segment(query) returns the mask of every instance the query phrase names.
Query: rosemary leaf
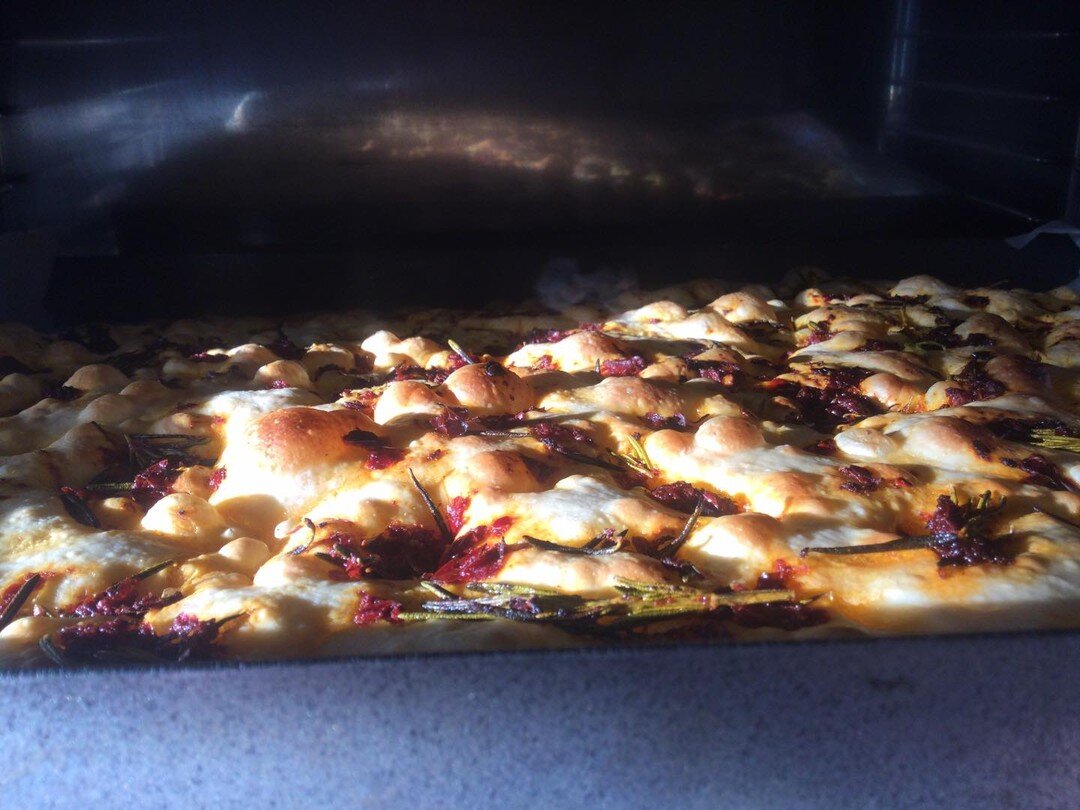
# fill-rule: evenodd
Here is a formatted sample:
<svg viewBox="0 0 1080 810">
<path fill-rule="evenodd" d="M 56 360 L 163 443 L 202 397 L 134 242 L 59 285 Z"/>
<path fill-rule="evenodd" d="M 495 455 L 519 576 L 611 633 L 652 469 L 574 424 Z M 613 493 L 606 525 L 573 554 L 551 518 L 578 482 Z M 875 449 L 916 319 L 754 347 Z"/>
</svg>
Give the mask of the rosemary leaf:
<svg viewBox="0 0 1080 810">
<path fill-rule="evenodd" d="M 564 449 L 556 446 L 550 448 L 555 452 L 573 461 L 580 463 L 598 467 L 611 471 L 622 471 L 622 466 L 583 454 L 577 452 Z"/>
<path fill-rule="evenodd" d="M 123 481 L 119 482 L 91 482 L 84 487 L 87 491 L 108 493 L 111 492 L 129 492 L 134 488 L 134 484 L 129 481 Z"/>
<path fill-rule="evenodd" d="M 41 583 L 43 579 L 40 574 L 35 573 L 25 580 L 12 597 L 0 615 L 0 630 L 2 630 L 15 620 L 24 604 Z"/>
<path fill-rule="evenodd" d="M 754 590 L 714 593 L 678 585 L 620 581 L 616 588 L 620 595 L 613 598 L 594 599 L 507 583 L 470 583 L 467 588 L 485 595 L 475 598 L 459 597 L 449 593 L 438 601 L 423 603 L 422 610 L 398 614 L 405 620 L 500 618 L 517 621 L 552 624 L 575 632 L 609 632 L 651 622 L 710 613 L 722 607 L 794 600 L 794 594 L 787 590 Z"/>
<path fill-rule="evenodd" d="M 591 546 L 587 545 L 580 547 L 567 546 L 533 537 L 525 534 L 522 539 L 535 548 L 572 555 L 591 556 L 598 556 L 609 555 L 621 549 L 622 543 L 621 537 L 608 546 Z"/>
<path fill-rule="evenodd" d="M 496 595 L 531 596 L 560 596 L 560 591 L 513 583 L 489 582 L 472 582 L 465 585 L 468 590 Z"/>
<path fill-rule="evenodd" d="M 631 434 L 626 437 L 632 452 L 625 454 L 612 451 L 612 455 L 620 460 L 632 470 L 649 477 L 655 475 L 657 471 L 653 465 L 644 447 L 638 439 Z"/>
<path fill-rule="evenodd" d="M 1030 443 L 1047 449 L 1060 450 L 1075 453 L 1080 453 L 1080 437 L 1066 436 L 1059 435 L 1050 430 L 1038 429 L 1031 432 Z"/>
<path fill-rule="evenodd" d="M 424 611 L 401 611 L 397 614 L 397 618 L 402 621 L 456 620 L 493 620 L 500 617 L 494 615 L 486 614 L 446 613 L 435 613 Z"/>
<path fill-rule="evenodd" d="M 453 352 L 457 355 L 467 364 L 476 364 L 478 361 L 469 354 L 458 344 L 453 339 L 448 339 L 447 343 Z"/>
<path fill-rule="evenodd" d="M 100 523 L 97 518 L 87 505 L 81 496 L 76 492 L 67 488 L 61 488 L 59 496 L 69 516 L 76 521 L 84 525 L 94 528 L 100 528 Z"/>
<path fill-rule="evenodd" d="M 419 481 L 412 468 L 408 468 L 408 472 L 412 482 L 432 516 L 439 530 L 441 535 L 446 542 L 452 541 L 454 537 L 443 517 L 441 512 L 429 494 Z"/>
<path fill-rule="evenodd" d="M 65 656 L 52 640 L 51 636 L 47 634 L 43 636 L 39 639 L 39 646 L 43 653 L 59 666 L 67 666 L 67 661 Z"/>
<path fill-rule="evenodd" d="M 151 566 L 129 577 L 134 580 L 139 581 L 146 579 L 167 568 L 175 564 L 175 560 L 169 559 Z"/>
<path fill-rule="evenodd" d="M 679 535 L 661 548 L 657 549 L 661 556 L 670 558 L 674 557 L 689 538 L 702 512 L 704 504 L 704 498 L 699 494 L 696 500 L 693 512 L 690 515 Z"/>
<path fill-rule="evenodd" d="M 810 553 L 832 555 L 856 555 L 910 550 L 927 548 L 933 540 L 933 536 L 915 536 L 911 537 L 903 537 L 879 543 L 849 546 L 827 547 L 807 547 L 800 552 L 800 556 L 806 556 Z"/>
<path fill-rule="evenodd" d="M 419 586 L 442 598 L 456 598 L 456 595 L 451 592 L 437 583 L 427 580 L 422 580 Z"/>
</svg>

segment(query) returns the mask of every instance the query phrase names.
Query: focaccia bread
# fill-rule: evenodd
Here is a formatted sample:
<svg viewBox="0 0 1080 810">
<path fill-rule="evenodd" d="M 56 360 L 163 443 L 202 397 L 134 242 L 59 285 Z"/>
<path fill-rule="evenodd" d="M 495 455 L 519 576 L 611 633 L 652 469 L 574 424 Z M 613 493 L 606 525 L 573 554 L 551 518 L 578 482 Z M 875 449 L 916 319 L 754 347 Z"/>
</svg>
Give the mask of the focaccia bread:
<svg viewBox="0 0 1080 810">
<path fill-rule="evenodd" d="M 1080 626 L 1080 296 L 1066 288 L 1040 293 L 990 288 L 961 290 L 922 275 L 896 283 L 827 282 L 799 291 L 698 281 L 567 310 L 351 312 L 286 319 L 190 320 L 144 326 L 99 325 L 50 336 L 14 324 L 0 328 L 0 661 L 5 666 L 218 658 L 251 659 L 708 639 L 791 639 L 882 634 L 1061 628 Z"/>
</svg>

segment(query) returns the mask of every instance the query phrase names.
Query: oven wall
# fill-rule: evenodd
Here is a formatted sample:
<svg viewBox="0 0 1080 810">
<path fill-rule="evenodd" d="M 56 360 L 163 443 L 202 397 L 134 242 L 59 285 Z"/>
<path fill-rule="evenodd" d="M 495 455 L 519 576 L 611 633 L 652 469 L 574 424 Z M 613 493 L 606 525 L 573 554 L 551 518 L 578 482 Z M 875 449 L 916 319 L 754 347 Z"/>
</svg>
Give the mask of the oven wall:
<svg viewBox="0 0 1080 810">
<path fill-rule="evenodd" d="M 1080 119 L 1080 7 L 1073 0 L 993 4 L 936 0 L 828 0 L 702 4 L 467 2 L 220 2 L 150 3 L 116 0 L 59 4 L 16 1 L 0 4 L 0 292 L 0 316 L 43 321 L 46 284 L 54 312 L 156 314 L 145 298 L 124 299 L 126 289 L 147 289 L 140 276 L 228 266 L 262 277 L 266 261 L 324 268 L 370 294 L 379 272 L 394 277 L 406 267 L 452 265 L 459 274 L 502 279 L 508 267 L 525 277 L 559 256 L 598 266 L 624 262 L 626 252 L 701 245 L 720 257 L 694 266 L 721 267 L 728 244 L 782 244 L 785 257 L 798 246 L 872 239 L 935 239 L 1006 236 L 1077 213 L 1077 126 Z M 709 133 L 735 122 L 780 120 L 807 153 L 826 148 L 879 161 L 908 188 L 868 181 L 864 194 L 840 199 L 796 199 L 787 192 L 697 210 L 650 204 L 622 209 L 591 200 L 521 207 L 498 228 L 490 227 L 491 214 L 511 210 L 497 194 L 481 191 L 477 207 L 462 206 L 454 196 L 423 197 L 395 209 L 364 199 L 367 168 L 337 151 L 336 129 L 362 111 L 401 104 L 427 109 L 450 106 L 572 121 L 601 117 L 627 125 Z M 1057 260 L 1033 275 L 1048 282 L 1074 267 Z M 230 153 L 245 157 L 248 172 L 220 172 Z M 267 151 L 247 150 L 247 130 L 258 132 Z M 122 278 L 108 303 L 97 281 Z M 243 308 L 242 284 L 236 297 L 222 300 L 225 309 Z M 1015 263 L 1003 257 L 994 272 L 1006 276 Z M 507 261 L 507 251 L 526 249 L 529 257 Z M 390 290 L 378 286 L 372 300 L 387 300 Z M 750 181 L 762 174 L 746 159 Z M 317 205 L 302 195 L 314 188 Z"/>
</svg>

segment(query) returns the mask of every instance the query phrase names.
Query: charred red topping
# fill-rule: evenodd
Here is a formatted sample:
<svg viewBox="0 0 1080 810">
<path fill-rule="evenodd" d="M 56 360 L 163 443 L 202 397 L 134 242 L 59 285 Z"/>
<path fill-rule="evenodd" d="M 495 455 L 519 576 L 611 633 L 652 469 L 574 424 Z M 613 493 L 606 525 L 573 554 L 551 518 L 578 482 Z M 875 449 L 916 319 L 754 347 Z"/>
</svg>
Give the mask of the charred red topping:
<svg viewBox="0 0 1080 810">
<path fill-rule="evenodd" d="M 789 588 L 796 573 L 801 570 L 790 565 L 783 559 L 777 559 L 774 563 L 773 571 L 764 572 L 759 576 L 755 590 L 780 590 Z"/>
<path fill-rule="evenodd" d="M 555 475 L 557 470 L 554 466 L 526 455 L 520 457 L 522 462 L 535 480 L 540 483 L 550 482 Z"/>
<path fill-rule="evenodd" d="M 48 572 L 34 572 L 28 574 L 11 584 L 0 593 L 0 615 L 2 615 L 16 595 L 25 583 L 36 578 L 38 583 L 33 587 L 35 591 L 45 580 L 53 575 Z"/>
<path fill-rule="evenodd" d="M 648 363 L 645 358 L 639 355 L 633 355 L 629 357 L 618 359 L 602 361 L 600 365 L 600 374 L 605 377 L 617 377 L 636 376 L 647 367 Z"/>
<path fill-rule="evenodd" d="M 828 438 L 819 441 L 803 448 L 804 451 L 815 455 L 826 456 L 831 456 L 836 454 L 838 450 L 834 439 Z"/>
<path fill-rule="evenodd" d="M 1058 466 L 1041 455 L 1037 454 L 1031 454 L 1019 463 L 1019 469 L 1028 474 L 1027 482 L 1060 491 L 1078 491 L 1077 485 L 1070 480 Z"/>
<path fill-rule="evenodd" d="M 343 441 L 348 444 L 363 447 L 369 452 L 364 464 L 368 470 L 381 470 L 389 467 L 401 461 L 405 454 L 403 450 L 387 446 L 384 439 L 371 432 L 358 429 L 354 429 L 343 436 Z"/>
<path fill-rule="evenodd" d="M 556 329 L 534 329 L 529 331 L 518 345 L 517 348 L 532 344 L 547 344 L 559 342 L 579 332 L 586 331 L 601 331 L 602 324 L 587 322 L 581 324 L 575 329 L 560 330 Z"/>
<path fill-rule="evenodd" d="M 870 469 L 856 465 L 847 465 L 837 470 L 846 480 L 840 485 L 841 489 L 858 494 L 865 495 L 872 493 L 882 485 L 882 479 Z"/>
<path fill-rule="evenodd" d="M 447 584 L 479 581 L 494 576 L 504 566 L 507 551 L 523 547 L 522 543 L 508 547 L 501 539 L 509 529 L 513 522 L 513 518 L 505 516 L 488 525 L 481 525 L 467 532 L 453 542 L 447 551 L 442 564 L 431 577 L 434 581 Z M 496 543 L 488 542 L 499 537 Z"/>
<path fill-rule="evenodd" d="M 732 621 L 738 625 L 749 628 L 759 628 L 768 627 L 791 631 L 827 623 L 831 618 L 826 610 L 796 601 L 780 601 L 759 604 L 735 605 L 730 608 Z M 761 573 L 755 585 L 755 590 L 781 590 L 791 588 L 795 576 L 804 569 L 795 568 L 782 559 L 777 559 L 772 571 Z"/>
<path fill-rule="evenodd" d="M 810 325 L 810 331 L 806 337 L 806 345 L 811 345 L 823 342 L 832 338 L 835 334 L 830 329 L 828 323 L 818 322 L 812 322 Z"/>
<path fill-rule="evenodd" d="M 1030 420 L 1011 417 L 1003 417 L 987 422 L 984 426 L 1000 438 L 1010 441 L 1023 443 L 1032 441 L 1033 434 L 1037 431 L 1063 437 L 1080 438 L 1080 431 L 1060 420 L 1045 418 Z"/>
<path fill-rule="evenodd" d="M 840 367 L 818 366 L 813 369 L 814 374 L 824 377 L 828 380 L 827 387 L 850 390 L 858 388 L 860 383 L 875 372 L 866 369 L 854 367 Z"/>
<path fill-rule="evenodd" d="M 465 408 L 448 407 L 431 419 L 431 427 L 437 432 L 450 437 L 457 437 L 472 433 L 487 431 L 504 431 L 521 423 L 527 417 L 525 412 L 503 415 L 471 416 Z"/>
<path fill-rule="evenodd" d="M 376 579 L 402 580 L 418 578 L 435 569 L 439 564 L 445 549 L 445 542 L 438 533 L 417 525 L 393 523 L 379 536 L 358 542 L 346 534 L 334 532 L 327 540 L 330 550 L 319 556 L 339 566 L 348 580 Z"/>
<path fill-rule="evenodd" d="M 432 428 L 437 432 L 452 437 L 462 436 L 469 432 L 470 427 L 467 412 L 463 409 L 449 407 L 431 419 Z"/>
<path fill-rule="evenodd" d="M 979 347 L 991 347 L 995 345 L 994 339 L 982 333 L 970 333 L 966 338 L 954 333 L 954 324 L 947 324 L 929 329 L 921 342 L 933 344 L 946 349 L 959 348 L 968 346 Z M 935 348 L 932 344 L 929 348 Z"/>
<path fill-rule="evenodd" d="M 731 608 L 733 622 L 740 626 L 753 629 L 766 627 L 792 631 L 827 623 L 830 619 L 830 614 L 824 609 L 798 602 L 783 601 L 767 603 L 742 605 L 736 605 Z"/>
<path fill-rule="evenodd" d="M 716 517 L 739 513 L 741 509 L 732 499 L 703 490 L 683 481 L 679 481 L 653 488 L 647 492 L 653 499 L 675 510 L 688 514 L 692 513 L 700 499 L 702 506 L 701 515 L 708 517 Z"/>
<path fill-rule="evenodd" d="M 396 623 L 400 621 L 398 617 L 403 605 L 396 601 L 377 597 L 362 591 L 353 618 L 354 623 L 359 626 L 364 626 L 381 621 Z"/>
<path fill-rule="evenodd" d="M 872 352 L 887 351 L 893 348 L 888 342 L 878 339 L 868 339 L 860 346 L 855 350 L 862 352 Z"/>
<path fill-rule="evenodd" d="M 306 352 L 304 348 L 298 346 L 282 332 L 279 332 L 278 337 L 272 342 L 264 345 L 264 347 L 272 352 L 282 359 L 295 361 L 303 358 Z"/>
<path fill-rule="evenodd" d="M 373 471 L 385 469 L 398 463 L 403 460 L 405 453 L 403 449 L 388 448 L 372 448 L 369 452 L 368 456 L 364 463 L 366 468 Z"/>
<path fill-rule="evenodd" d="M 432 575 L 431 579 L 436 582 L 446 584 L 457 584 L 489 579 L 498 573 L 505 565 L 507 552 L 510 548 L 503 540 L 488 544 L 477 544 L 460 555 L 449 560 Z"/>
<path fill-rule="evenodd" d="M 65 654 L 80 657 L 91 657 L 98 653 L 119 647 L 134 647 L 138 649 L 144 649 L 152 643 L 153 637 L 151 630 L 124 618 L 113 618 L 103 622 L 85 622 L 63 628 L 56 635 Z"/>
<path fill-rule="evenodd" d="M 538 441 L 546 447 L 555 452 L 566 454 L 575 452 L 582 446 L 592 445 L 593 441 L 587 432 L 581 428 L 549 422 L 541 422 L 530 427 L 530 433 Z"/>
<path fill-rule="evenodd" d="M 696 377 L 707 379 L 728 387 L 734 385 L 741 367 L 736 363 L 724 360 L 699 360 L 692 358 L 687 358 L 687 364 Z"/>
<path fill-rule="evenodd" d="M 80 659 L 103 658 L 110 653 L 129 657 L 137 653 L 140 658 L 153 658 L 165 661 L 179 661 L 217 657 L 222 651 L 215 642 L 225 620 L 201 620 L 190 614 L 180 614 L 174 620 L 168 632 L 158 636 L 149 625 L 136 623 L 126 617 L 113 617 L 101 622 L 89 621 L 63 628 L 55 635 L 65 657 Z"/>
<path fill-rule="evenodd" d="M 517 346 L 517 348 L 533 344 L 547 344 L 556 343 L 578 332 L 577 329 L 560 330 L 556 329 L 534 329 L 529 331 Z"/>
<path fill-rule="evenodd" d="M 137 580 L 131 576 L 122 580 L 104 591 L 90 596 L 69 608 L 66 612 L 82 618 L 97 616 L 106 617 L 129 616 L 140 616 L 152 609 L 156 609 L 172 603 L 182 597 L 178 590 L 172 596 L 164 597 L 140 593 Z"/>
<path fill-rule="evenodd" d="M 470 504 L 470 499 L 462 496 L 454 496 L 447 505 L 446 510 L 446 520 L 447 526 L 452 534 L 456 536 L 464 524 L 465 520 L 464 515 Z"/>
<path fill-rule="evenodd" d="M 686 417 L 680 414 L 664 417 L 654 412 L 648 412 L 641 418 L 654 430 L 672 429 L 675 430 L 685 430 L 688 425 Z"/>
<path fill-rule="evenodd" d="M 954 378 L 955 381 L 962 383 L 962 387 L 947 387 L 946 392 L 947 401 L 950 407 L 956 407 L 977 401 L 982 401 L 999 397 L 1006 393 L 1006 387 L 999 381 L 989 376 L 986 372 L 984 363 L 977 359 L 971 359 Z"/>
<path fill-rule="evenodd" d="M 447 358 L 447 366 L 449 371 L 455 371 L 465 366 L 471 364 L 466 359 L 455 352 L 451 352 Z"/>
<path fill-rule="evenodd" d="M 935 510 L 927 520 L 926 524 L 931 536 L 929 547 L 939 558 L 938 564 L 940 568 L 984 564 L 1007 565 L 1015 560 L 1016 552 L 1012 539 L 1007 535 L 995 538 L 985 534 L 977 507 L 973 504 L 960 505 L 948 496 L 943 495 L 938 498 Z"/>
<path fill-rule="evenodd" d="M 222 622 L 211 620 L 201 620 L 194 615 L 181 613 L 174 619 L 167 634 L 158 638 L 157 648 L 160 653 L 164 645 L 173 645 L 177 647 L 176 656 L 181 660 L 191 657 L 200 658 L 211 658 L 218 651 L 214 644 L 219 634 Z"/>
<path fill-rule="evenodd" d="M 550 355 L 543 355 L 536 360 L 537 361 L 533 364 L 533 368 L 544 371 L 554 371 L 558 369 Z"/>
<path fill-rule="evenodd" d="M 215 469 L 210 476 L 207 483 L 209 489 L 211 493 L 216 492 L 227 476 L 227 469 L 223 466 Z"/>
<path fill-rule="evenodd" d="M 173 485 L 181 472 L 179 461 L 172 458 L 163 458 L 136 474 L 133 481 L 131 493 L 133 497 L 143 508 L 147 508 L 172 492 Z"/>
<path fill-rule="evenodd" d="M 342 402 L 343 406 L 350 409 L 357 410 L 369 411 L 374 407 L 382 392 L 377 388 L 365 388 L 363 389 L 354 389 L 348 390 L 349 398 Z"/>
<path fill-rule="evenodd" d="M 841 387 L 830 377 L 829 383 L 823 388 L 805 387 L 789 381 L 781 380 L 765 387 L 786 399 L 795 409 L 784 419 L 790 423 L 805 424 L 823 433 L 832 433 L 838 426 L 849 423 L 859 418 L 874 415 L 882 411 L 878 405 L 862 395 Z"/>
<path fill-rule="evenodd" d="M 187 359 L 192 362 L 201 363 L 215 362 L 214 363 L 224 362 L 230 359 L 228 355 L 222 352 L 214 351 L 200 351 L 189 355 Z"/>
<path fill-rule="evenodd" d="M 394 369 L 389 376 L 386 381 L 399 381 L 414 380 L 425 381 L 437 385 L 445 382 L 451 372 L 450 370 L 434 368 L 430 369 L 424 369 L 414 364 L 402 364 Z"/>
</svg>

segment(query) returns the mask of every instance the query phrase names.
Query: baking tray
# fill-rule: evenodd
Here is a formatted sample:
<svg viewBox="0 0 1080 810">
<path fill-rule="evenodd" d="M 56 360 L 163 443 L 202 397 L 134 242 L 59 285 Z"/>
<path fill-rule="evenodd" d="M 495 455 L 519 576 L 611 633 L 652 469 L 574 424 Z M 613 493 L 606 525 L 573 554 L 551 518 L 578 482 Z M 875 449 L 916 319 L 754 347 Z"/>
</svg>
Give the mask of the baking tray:
<svg viewBox="0 0 1080 810">
<path fill-rule="evenodd" d="M 0 673 L 0 749 L 8 754 L 0 780 L 0 807 L 82 807 L 132 801 L 155 806 L 399 806 L 800 808 L 1001 807 L 1052 808 L 1075 806 L 1080 793 L 1079 714 L 1080 633 L 1034 634 L 552 652 L 430 656 L 153 670 Z"/>
</svg>

